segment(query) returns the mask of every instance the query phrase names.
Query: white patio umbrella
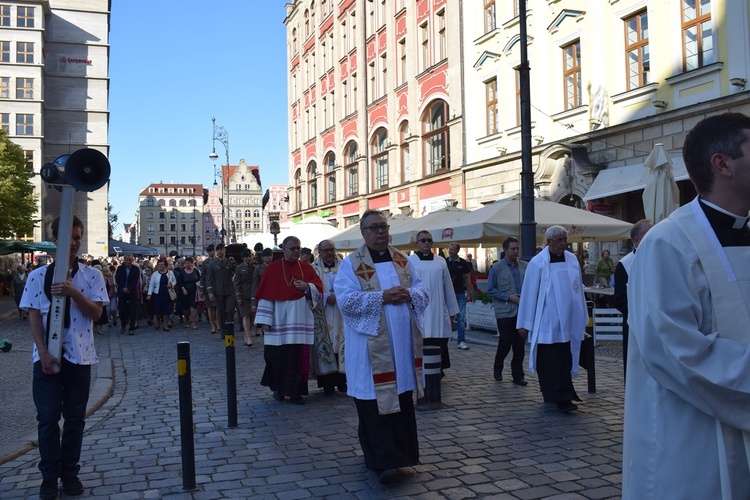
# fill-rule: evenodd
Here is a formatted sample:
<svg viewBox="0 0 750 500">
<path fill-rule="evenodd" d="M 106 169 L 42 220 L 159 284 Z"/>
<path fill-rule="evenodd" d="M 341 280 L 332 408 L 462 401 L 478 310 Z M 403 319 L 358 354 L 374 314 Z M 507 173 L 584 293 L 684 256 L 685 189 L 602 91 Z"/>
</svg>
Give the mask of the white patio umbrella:
<svg viewBox="0 0 750 500">
<path fill-rule="evenodd" d="M 359 224 L 355 224 L 340 231 L 327 239 L 332 240 L 337 250 L 347 251 L 351 251 L 356 249 L 365 242 L 361 234 Z M 390 226 L 389 232 L 392 233 L 398 230 L 401 225 L 413 219 L 400 213 L 389 218 L 387 221 Z"/>
<path fill-rule="evenodd" d="M 340 231 L 330 221 L 318 216 L 313 216 L 304 219 L 298 222 L 286 222 L 280 225 L 280 232 L 277 237 L 279 247 L 287 236 L 294 236 L 300 239 L 302 246 L 312 249 L 322 240 L 328 238 Z M 263 233 L 246 237 L 245 241 L 251 249 L 257 242 L 261 242 L 265 247 L 273 247 L 274 238 L 273 235 L 269 233 Z"/>
<path fill-rule="evenodd" d="M 478 244 L 485 246 L 499 246 L 507 236 L 520 236 L 521 206 L 521 197 L 514 197 L 509 199 L 501 200 L 470 212 L 462 214 L 444 224 L 427 227 L 437 244 L 457 242 L 465 245 Z M 609 241 L 629 238 L 629 232 L 632 224 L 584 210 L 541 199 L 534 199 L 537 242 L 543 242 L 545 232 L 551 225 L 561 225 L 569 230 L 569 241 L 576 242 L 587 240 L 600 240 Z"/>
<path fill-rule="evenodd" d="M 468 210 L 463 209 L 450 206 L 442 209 L 436 210 L 418 218 L 413 218 L 400 225 L 395 230 L 392 227 L 390 232 L 391 240 L 391 245 L 398 247 L 416 247 L 416 237 L 419 232 L 423 230 L 430 230 L 427 228 L 452 224 L 460 215 L 468 213 Z"/>
<path fill-rule="evenodd" d="M 644 167 L 648 169 L 649 173 L 642 197 L 646 219 L 650 219 L 654 224 L 658 223 L 679 207 L 679 190 L 672 172 L 672 163 L 662 144 L 656 144 L 644 163 Z"/>
</svg>

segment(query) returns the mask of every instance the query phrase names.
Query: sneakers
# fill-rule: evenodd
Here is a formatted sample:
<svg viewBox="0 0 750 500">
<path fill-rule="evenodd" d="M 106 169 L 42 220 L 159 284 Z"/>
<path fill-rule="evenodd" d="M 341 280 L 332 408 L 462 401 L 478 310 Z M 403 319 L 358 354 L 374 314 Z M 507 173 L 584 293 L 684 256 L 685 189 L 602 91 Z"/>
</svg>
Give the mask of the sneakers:
<svg viewBox="0 0 750 500">
<path fill-rule="evenodd" d="M 84 488 L 81 482 L 76 475 L 70 478 L 62 479 L 63 486 L 63 490 L 66 495 L 74 496 L 78 496 L 82 494 L 84 490 Z"/>
<path fill-rule="evenodd" d="M 457 348 L 463 350 L 467 350 L 470 348 L 464 343 L 466 342 L 460 342 L 459 344 L 458 342 Z"/>
<path fill-rule="evenodd" d="M 50 500 L 58 498 L 58 490 L 57 479 L 55 478 L 53 479 L 43 479 L 41 486 L 40 485 L 39 498 L 42 500 Z"/>
</svg>

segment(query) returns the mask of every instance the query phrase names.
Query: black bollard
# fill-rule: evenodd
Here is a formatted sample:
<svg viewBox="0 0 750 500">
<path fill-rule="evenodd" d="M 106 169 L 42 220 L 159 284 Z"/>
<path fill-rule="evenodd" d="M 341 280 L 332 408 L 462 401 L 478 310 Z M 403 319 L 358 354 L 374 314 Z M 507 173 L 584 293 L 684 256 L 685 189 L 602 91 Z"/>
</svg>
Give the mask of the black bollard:
<svg viewBox="0 0 750 500">
<path fill-rule="evenodd" d="M 594 323 L 591 304 L 588 308 L 589 315 L 589 319 L 581 346 L 579 361 L 579 366 L 580 366 L 587 370 L 588 393 L 596 393 L 595 357 L 595 346 L 593 328 Z"/>
<path fill-rule="evenodd" d="M 234 428 L 238 426 L 237 407 L 236 372 L 235 349 L 234 322 L 225 322 L 224 326 L 226 358 L 227 384 L 228 424 L 228 428 Z"/>
<path fill-rule="evenodd" d="M 192 393 L 191 384 L 190 342 L 178 342 L 177 346 L 178 354 L 178 379 L 180 414 L 181 446 L 183 483 L 183 490 L 193 490 L 197 489 L 196 482 L 193 425 Z"/>
<path fill-rule="evenodd" d="M 425 384 L 424 393 L 424 397 L 417 402 L 417 409 L 422 411 L 427 410 L 438 410 L 444 407 L 441 400 L 441 347 L 433 345 L 423 345 L 423 367 Z"/>
</svg>

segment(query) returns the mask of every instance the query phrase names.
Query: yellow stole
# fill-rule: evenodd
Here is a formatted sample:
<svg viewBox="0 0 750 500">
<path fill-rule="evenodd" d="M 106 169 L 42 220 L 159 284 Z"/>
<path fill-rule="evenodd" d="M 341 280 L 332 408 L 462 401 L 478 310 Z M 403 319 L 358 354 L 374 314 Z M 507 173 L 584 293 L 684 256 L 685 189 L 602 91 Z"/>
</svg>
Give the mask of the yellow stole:
<svg viewBox="0 0 750 500">
<path fill-rule="evenodd" d="M 377 336 L 368 336 L 368 347 L 374 382 L 379 414 L 383 415 L 400 412 L 395 369 L 393 362 L 392 348 L 389 337 L 384 312 L 381 310 Z M 350 257 L 354 273 L 358 278 L 362 291 L 368 292 L 381 291 L 380 283 L 375 270 L 375 265 L 367 247 L 363 245 Z M 418 390 L 418 397 L 422 397 L 422 336 L 417 327 L 413 311 L 410 306 L 410 329 L 412 337 L 416 383 Z M 411 285 L 411 274 L 408 264 L 407 256 L 389 245 L 388 249 L 401 286 L 408 289 Z"/>
</svg>

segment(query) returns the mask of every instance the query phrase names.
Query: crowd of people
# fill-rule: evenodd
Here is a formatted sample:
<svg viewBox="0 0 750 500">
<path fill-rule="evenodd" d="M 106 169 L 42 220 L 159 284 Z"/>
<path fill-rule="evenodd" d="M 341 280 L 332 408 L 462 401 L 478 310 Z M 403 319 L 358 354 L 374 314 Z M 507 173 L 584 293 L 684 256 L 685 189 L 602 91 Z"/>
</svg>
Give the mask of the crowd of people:
<svg viewBox="0 0 750 500">
<path fill-rule="evenodd" d="M 98 261 L 77 260 L 84 225 L 74 217 L 69 280 L 53 283 L 48 269 L 18 270 L 21 319 L 27 312 L 34 343 L 34 398 L 38 411 L 43 498 L 56 498 L 58 478 L 69 496 L 84 492 L 77 477 L 91 364 L 95 363 L 94 324 L 120 324 L 120 333 L 134 335 L 143 322 L 168 331 L 179 324 L 190 329 L 205 317 L 212 333 L 226 333 L 238 310 L 248 347 L 254 335 L 264 335 L 264 370 L 260 384 L 269 388 L 275 400 L 305 405 L 309 379 L 315 378 L 326 396 L 345 391 L 352 398 L 358 415 L 358 435 L 366 467 L 374 471 L 382 484 L 394 480 L 400 468 L 419 464 L 419 443 L 415 410 L 424 398 L 423 345 L 439 349 L 438 373 L 450 367 L 449 340 L 455 330 L 458 349 L 465 350 L 464 304 L 472 300 L 471 261 L 459 257 L 460 245 L 450 244 L 447 259 L 434 252 L 432 235 L 426 230 L 418 233 L 415 253 L 409 256 L 390 245 L 388 218 L 379 210 L 366 210 L 359 221 L 364 243 L 343 259 L 329 239 L 317 244 L 317 256 L 294 236 L 285 237 L 277 260 L 270 249 L 243 250 L 240 263 L 226 256 L 225 245 L 209 246 L 206 260 L 125 257 Z M 727 113 L 704 119 L 687 135 L 684 152 L 687 168 L 699 196 L 653 228 L 649 220 L 636 223 L 631 234 L 634 249 L 617 267 L 606 250 L 596 267 L 598 282 L 608 286 L 615 275 L 616 304 L 628 317 L 630 336 L 627 361 L 623 463 L 623 498 L 750 498 L 750 341 L 747 325 L 750 321 L 750 228 L 750 117 Z M 493 369 L 494 380 L 502 383 L 505 357 L 512 351 L 511 374 L 514 385 L 527 386 L 523 364 L 526 341 L 530 344 L 528 371 L 537 374 L 542 399 L 566 414 L 577 411 L 579 399 L 573 384 L 588 317 L 580 263 L 568 247 L 568 231 L 560 225 L 546 228 L 546 246 L 527 263 L 519 260 L 519 240 L 509 236 L 503 243 L 504 255 L 489 269 L 488 292 L 493 301 L 499 338 Z M 62 356 L 60 360 L 46 350 L 47 318 L 52 294 L 67 297 Z M 66 418 L 61 440 L 58 424 L 61 414 Z"/>
</svg>

